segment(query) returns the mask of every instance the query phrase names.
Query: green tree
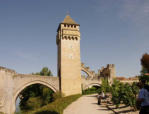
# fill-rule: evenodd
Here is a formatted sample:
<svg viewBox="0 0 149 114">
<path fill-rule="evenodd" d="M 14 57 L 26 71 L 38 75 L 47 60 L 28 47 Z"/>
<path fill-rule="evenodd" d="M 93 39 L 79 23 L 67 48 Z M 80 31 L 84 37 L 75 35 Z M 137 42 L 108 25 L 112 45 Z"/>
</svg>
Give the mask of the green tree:
<svg viewBox="0 0 149 114">
<path fill-rule="evenodd" d="M 141 59 L 141 63 L 142 67 L 141 74 L 139 77 L 139 80 L 146 80 L 149 84 L 149 76 L 145 74 L 149 73 L 149 54 L 145 53 L 142 57 Z"/>
<path fill-rule="evenodd" d="M 105 93 L 110 91 L 110 87 L 109 83 L 107 79 L 102 79 L 101 90 L 102 91 Z"/>
<path fill-rule="evenodd" d="M 49 67 L 43 67 L 41 71 L 36 73 L 31 73 L 34 75 L 49 76 L 53 76 L 53 75 L 50 69 L 47 68 Z"/>
<path fill-rule="evenodd" d="M 112 102 L 117 106 L 115 107 L 118 107 L 121 101 L 120 98 L 121 100 L 120 96 L 121 98 L 119 91 L 120 93 L 120 81 L 119 81 L 115 79 L 114 78 L 113 83 L 111 87 L 112 100 L 111 98 Z"/>
<path fill-rule="evenodd" d="M 111 88 L 112 97 L 112 101 L 116 106 L 117 107 L 122 103 L 128 106 L 130 106 L 134 108 L 135 110 L 136 108 L 136 97 L 139 90 L 139 89 L 136 84 L 137 83 L 130 84 L 126 83 L 124 84 L 116 80 L 114 80 Z"/>
<path fill-rule="evenodd" d="M 141 63 L 144 68 L 149 72 L 149 54 L 145 53 L 142 57 L 141 59 Z"/>
</svg>

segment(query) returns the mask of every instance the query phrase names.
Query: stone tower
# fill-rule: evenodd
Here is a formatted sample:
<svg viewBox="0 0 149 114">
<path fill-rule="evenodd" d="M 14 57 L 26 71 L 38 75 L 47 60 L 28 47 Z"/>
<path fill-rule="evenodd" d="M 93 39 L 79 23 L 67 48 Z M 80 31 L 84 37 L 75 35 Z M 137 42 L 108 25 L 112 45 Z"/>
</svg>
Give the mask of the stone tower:
<svg viewBox="0 0 149 114">
<path fill-rule="evenodd" d="M 80 53 L 80 31 L 79 29 L 80 25 L 75 22 L 69 15 L 66 15 L 66 16 L 63 22 L 60 23 L 57 30 L 57 38 L 56 40 L 58 52 L 58 63 L 57 68 L 60 84 L 60 90 L 64 95 L 65 96 L 73 95 L 74 94 L 81 94 L 81 70 Z"/>
</svg>

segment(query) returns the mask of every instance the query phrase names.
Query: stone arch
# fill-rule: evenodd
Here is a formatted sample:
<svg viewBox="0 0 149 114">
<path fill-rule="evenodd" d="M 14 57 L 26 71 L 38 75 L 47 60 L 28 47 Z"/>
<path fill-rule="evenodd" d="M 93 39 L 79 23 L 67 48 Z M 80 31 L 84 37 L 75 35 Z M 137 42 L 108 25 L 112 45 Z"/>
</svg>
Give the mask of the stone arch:
<svg viewBox="0 0 149 114">
<path fill-rule="evenodd" d="M 85 72 L 88 76 L 88 78 L 93 78 L 95 74 L 94 75 L 93 71 L 91 71 L 89 67 L 84 66 L 83 62 L 81 65 L 81 71 Z"/>
<path fill-rule="evenodd" d="M 35 84 L 39 84 L 44 85 L 51 89 L 55 92 L 57 91 L 55 87 L 54 87 L 48 83 L 40 80 L 36 80 L 34 81 L 33 81 L 23 84 L 22 87 L 19 88 L 16 92 L 14 96 L 14 97 L 18 95 L 16 94 L 19 94 L 22 90 L 31 85 Z"/>
<path fill-rule="evenodd" d="M 86 73 L 86 69 L 85 71 L 82 67 L 81 70 L 81 71 L 85 72 L 88 76 L 89 78 L 90 75 L 87 71 Z"/>
<path fill-rule="evenodd" d="M 57 92 L 58 90 L 50 84 L 44 81 L 38 80 L 34 80 L 36 81 L 32 81 L 24 84 L 14 93 L 13 100 L 13 109 L 15 113 L 16 107 L 16 100 L 21 91 L 23 91 L 25 88 L 35 84 L 40 84 L 45 86 L 49 88 L 54 92 Z"/>
<path fill-rule="evenodd" d="M 97 83 L 93 83 L 86 85 L 87 86 L 83 89 L 87 89 L 91 87 L 96 86 L 101 87 L 101 84 Z"/>
</svg>

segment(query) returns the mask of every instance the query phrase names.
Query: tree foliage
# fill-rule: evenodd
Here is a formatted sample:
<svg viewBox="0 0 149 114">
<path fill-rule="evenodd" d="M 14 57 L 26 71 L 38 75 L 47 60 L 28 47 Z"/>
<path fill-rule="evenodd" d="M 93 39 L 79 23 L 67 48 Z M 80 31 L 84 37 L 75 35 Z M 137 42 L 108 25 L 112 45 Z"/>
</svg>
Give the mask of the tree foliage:
<svg viewBox="0 0 149 114">
<path fill-rule="evenodd" d="M 147 69 L 148 73 L 149 71 L 149 54 L 145 53 L 142 57 L 141 59 L 141 63 L 143 67 Z"/>
<path fill-rule="evenodd" d="M 94 86 L 85 90 L 82 90 L 82 94 L 84 95 L 89 94 L 100 93 L 101 92 L 101 88 L 96 86 Z"/>
<path fill-rule="evenodd" d="M 139 77 L 139 80 L 146 80 L 149 84 L 149 76 L 146 74 L 149 73 L 149 53 L 148 55 L 147 53 L 143 55 L 141 59 L 141 63 L 142 67 L 141 74 Z"/>
<path fill-rule="evenodd" d="M 119 81 L 115 80 L 114 80 L 112 85 L 111 87 L 112 101 L 116 106 L 117 107 L 122 103 L 128 106 L 134 107 L 135 110 L 136 108 L 136 97 L 139 90 L 139 89 L 136 84 L 137 83 L 130 84 L 126 83 L 124 84 Z"/>
<path fill-rule="evenodd" d="M 21 98 L 20 96 L 21 100 L 20 105 L 21 110 L 25 111 L 29 110 L 33 110 L 43 106 L 53 101 L 53 91 L 49 88 L 43 85 L 38 84 L 34 84 L 34 85 L 29 86 L 23 90 L 20 94 Z M 41 71 L 36 73 L 31 73 L 34 75 L 48 76 L 52 76 L 52 74 L 51 70 L 46 67 L 43 67 Z"/>
<path fill-rule="evenodd" d="M 50 69 L 47 68 L 49 67 L 43 67 L 41 71 L 36 73 L 31 73 L 34 75 L 49 76 L 53 76 L 53 75 Z"/>
<path fill-rule="evenodd" d="M 110 91 L 110 87 L 109 83 L 107 79 L 102 79 L 101 90 L 102 91 L 105 93 Z"/>
</svg>

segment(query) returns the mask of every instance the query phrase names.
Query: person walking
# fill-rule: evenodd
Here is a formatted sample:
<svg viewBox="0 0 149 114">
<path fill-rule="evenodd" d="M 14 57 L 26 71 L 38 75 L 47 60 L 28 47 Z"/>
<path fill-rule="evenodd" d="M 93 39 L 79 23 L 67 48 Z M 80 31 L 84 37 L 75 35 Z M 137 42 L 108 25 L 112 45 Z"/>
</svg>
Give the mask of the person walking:
<svg viewBox="0 0 149 114">
<path fill-rule="evenodd" d="M 101 103 L 101 96 L 99 92 L 97 96 L 98 101 L 98 105 L 102 104 Z"/>
<path fill-rule="evenodd" d="M 138 102 L 141 104 L 141 108 L 139 114 L 149 114 L 149 94 L 148 85 L 146 85 L 146 80 L 141 80 L 139 83 L 140 90 L 139 93 L 137 101 Z"/>
</svg>

